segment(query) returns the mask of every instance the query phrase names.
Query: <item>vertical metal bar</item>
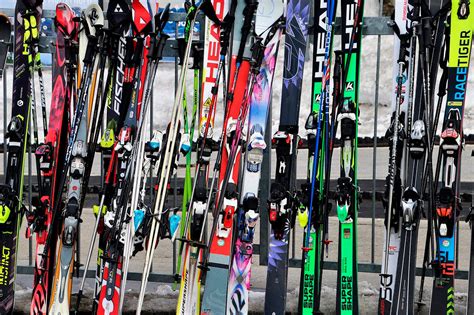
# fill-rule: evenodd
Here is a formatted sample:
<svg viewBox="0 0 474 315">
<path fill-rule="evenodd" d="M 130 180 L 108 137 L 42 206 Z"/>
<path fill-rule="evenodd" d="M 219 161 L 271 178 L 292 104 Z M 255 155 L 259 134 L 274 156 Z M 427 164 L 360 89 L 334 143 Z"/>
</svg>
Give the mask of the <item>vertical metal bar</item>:
<svg viewBox="0 0 474 315">
<path fill-rule="evenodd" d="M 371 263 L 374 264 L 375 260 L 375 223 L 376 201 L 376 174 L 377 162 L 376 164 L 377 156 L 377 139 L 378 117 L 379 88 L 380 72 L 380 57 L 381 39 L 381 35 L 377 35 L 377 46 L 376 69 L 375 87 L 374 106 L 374 120 L 373 143 L 373 156 L 372 161 L 373 165 L 372 180 L 372 213 L 371 236 Z M 380 1 L 379 6 L 379 16 L 382 16 L 382 11 L 383 5 Z"/>
</svg>

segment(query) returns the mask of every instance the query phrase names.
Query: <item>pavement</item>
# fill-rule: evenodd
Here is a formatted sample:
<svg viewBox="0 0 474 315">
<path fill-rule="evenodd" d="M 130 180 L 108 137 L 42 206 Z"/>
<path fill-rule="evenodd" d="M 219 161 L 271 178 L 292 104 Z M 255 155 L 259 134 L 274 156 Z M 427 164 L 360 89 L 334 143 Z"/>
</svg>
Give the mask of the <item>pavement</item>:
<svg viewBox="0 0 474 315">
<path fill-rule="evenodd" d="M 361 218 L 358 223 L 358 255 L 359 263 L 367 264 L 371 263 L 380 264 L 382 259 L 384 226 L 382 219 L 375 219 L 375 240 L 374 247 L 371 246 L 371 234 L 372 220 L 367 218 Z M 178 291 L 174 291 L 172 283 L 156 282 L 149 282 L 147 288 L 144 309 L 144 313 L 162 314 L 173 311 L 176 305 Z M 378 274 L 359 272 L 359 288 L 360 314 L 375 314 L 377 309 L 379 278 Z M 252 269 L 252 291 L 250 297 L 250 311 L 257 313 L 263 312 L 263 304 L 266 281 L 266 266 L 258 266 L 259 255 L 254 255 Z M 173 245 L 170 240 L 162 240 L 159 244 L 153 260 L 153 272 L 158 274 L 171 276 L 173 272 Z M 322 309 L 325 314 L 333 314 L 335 307 L 336 279 L 336 270 L 325 270 L 323 276 Z M 28 312 L 28 306 L 31 290 L 31 285 L 33 280 L 31 275 L 19 275 L 16 281 L 18 297 L 16 307 L 19 314 Z M 300 272 L 299 268 L 289 268 L 288 275 L 288 288 L 287 311 L 297 315 L 297 307 Z M 462 270 L 467 270 L 469 265 L 470 241 L 470 230 L 467 223 L 460 222 L 460 234 L 458 268 Z M 83 214 L 84 222 L 81 226 L 81 243 L 80 249 L 81 263 L 85 262 L 89 241 L 92 234 L 93 216 L 91 209 L 84 209 Z M 139 281 L 127 281 L 125 311 L 132 313 L 136 305 L 139 288 Z M 329 236 L 332 241 L 325 261 L 337 261 L 337 241 L 338 221 L 334 218 L 330 218 Z M 467 280 L 456 280 L 456 313 L 464 311 L 467 297 Z M 302 229 L 296 226 L 294 242 L 290 242 L 290 259 L 301 259 Z M 421 266 L 426 232 L 426 221 L 421 221 L 418 245 L 417 266 Z M 28 240 L 21 236 L 19 246 L 18 265 L 28 265 Z M 93 289 L 93 279 L 87 279 L 85 293 L 88 298 L 83 299 L 81 310 L 87 313 L 90 308 Z M 144 253 L 142 252 L 131 260 L 130 273 L 135 273 L 139 278 L 143 269 Z M 430 277 L 425 281 L 424 301 L 428 305 L 421 310 L 421 314 L 427 314 L 431 293 L 432 281 Z M 73 292 L 77 292 L 80 279 L 73 278 Z M 257 229 L 255 244 L 260 243 L 259 234 Z M 416 291 L 418 295 L 420 277 L 417 277 Z M 93 253 L 92 262 L 96 260 L 96 252 Z"/>
<path fill-rule="evenodd" d="M 177 293 L 169 282 L 174 272 L 173 267 L 174 247 L 170 240 L 162 240 L 159 244 L 154 257 L 152 269 L 155 281 L 148 284 L 143 314 L 160 314 L 173 313 L 176 305 Z M 383 211 L 381 202 L 377 201 L 373 206 L 369 200 L 363 207 L 367 213 L 360 218 L 358 224 L 358 255 L 359 263 L 381 265 L 384 227 L 383 222 Z M 375 161 L 372 148 L 360 148 L 359 153 L 359 179 L 367 184 L 369 190 L 373 172 L 376 176 L 376 191 L 383 192 L 383 181 L 387 173 L 388 148 L 378 148 Z M 359 294 L 361 314 L 376 314 L 379 280 L 378 273 L 359 273 Z M 253 261 L 252 272 L 252 291 L 250 297 L 250 311 L 257 314 L 263 312 L 263 304 L 266 276 L 266 266 L 258 266 L 260 256 L 256 254 Z M 82 214 L 80 249 L 80 263 L 85 263 L 90 238 L 92 233 L 94 218 L 90 206 L 97 198 L 91 193 L 91 198 L 87 202 Z M 333 314 L 335 307 L 336 270 L 325 270 L 323 277 L 322 310 L 328 314 Z M 31 291 L 32 275 L 21 274 L 16 278 L 17 296 L 16 310 L 20 314 L 28 312 Z M 460 221 L 460 232 L 458 270 L 467 270 L 469 266 L 470 240 L 470 230 L 468 224 Z M 288 288 L 287 311 L 296 314 L 300 272 L 299 268 L 289 268 L 288 279 Z M 467 146 L 461 163 L 465 169 L 461 174 L 461 190 L 466 193 L 473 190 L 474 173 L 470 167 L 473 161 L 469 154 L 474 146 Z M 35 249 L 34 241 L 24 239 L 24 223 L 19 241 L 18 266 L 32 266 L 32 259 L 29 249 Z M 331 242 L 326 260 L 333 262 L 337 261 L 337 239 L 338 223 L 336 218 L 331 216 L 329 233 Z M 140 281 L 129 281 L 127 287 L 125 313 L 133 313 L 136 304 Z M 467 280 L 456 280 L 456 313 L 464 311 L 467 298 Z M 290 259 L 301 259 L 302 229 L 296 226 L 290 249 Z M 131 260 L 130 272 L 133 279 L 140 280 L 144 261 L 144 253 L 142 252 Z M 421 221 L 418 245 L 417 267 L 421 267 L 426 229 L 426 221 Z M 306 175 L 306 167 L 307 151 L 301 149 L 298 159 L 297 177 L 303 179 Z M 428 306 L 421 309 L 421 314 L 426 313 L 429 308 L 432 282 L 429 278 L 425 284 L 424 300 Z M 93 279 L 87 279 L 85 293 L 87 297 L 92 297 Z M 97 159 L 93 166 L 92 175 L 96 177 L 100 176 L 100 163 Z M 86 313 L 90 310 L 90 299 L 85 298 L 80 309 Z M 338 165 L 333 163 L 331 180 L 337 179 Z M 74 278 L 73 292 L 77 292 L 80 279 Z M 180 166 L 177 173 L 178 179 L 184 176 L 184 168 Z M 334 150 L 333 161 L 339 161 L 339 149 Z M 260 244 L 259 227 L 257 227 L 255 243 Z M 377 213 L 373 222 L 370 214 L 373 209 Z M 275 155 L 272 151 L 272 165 L 275 165 Z M 92 262 L 97 258 L 94 250 Z M 417 292 L 419 289 L 419 276 L 417 282 Z M 373 230 L 374 243 L 372 247 L 372 232 Z M 175 200 L 179 206 L 179 200 Z M 0 166 L 2 161 L 0 155 Z"/>
</svg>

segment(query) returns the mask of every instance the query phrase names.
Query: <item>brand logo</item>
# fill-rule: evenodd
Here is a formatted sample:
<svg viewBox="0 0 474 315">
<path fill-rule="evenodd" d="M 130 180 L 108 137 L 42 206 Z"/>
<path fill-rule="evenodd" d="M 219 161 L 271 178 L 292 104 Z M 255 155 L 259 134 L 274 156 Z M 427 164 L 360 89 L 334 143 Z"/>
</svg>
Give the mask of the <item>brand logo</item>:
<svg viewBox="0 0 474 315">
<path fill-rule="evenodd" d="M 122 101 L 123 83 L 125 63 L 124 64 L 125 54 L 126 41 L 124 37 L 121 37 L 118 52 L 118 58 L 119 64 L 117 68 L 117 74 L 115 84 L 116 89 L 114 95 L 114 105 L 113 109 L 117 115 L 120 115 L 120 109 Z"/>
<path fill-rule="evenodd" d="M 305 275 L 304 277 L 303 290 L 304 288 L 303 295 L 303 308 L 311 308 L 313 307 L 314 287 L 315 276 L 313 275 Z"/>
<path fill-rule="evenodd" d="M 10 251 L 11 251 L 9 247 L 4 246 L 2 250 L 2 256 L 0 264 L 0 284 L 3 285 L 8 285 L 9 268 L 10 264 Z"/>
<path fill-rule="evenodd" d="M 327 8 L 327 1 L 320 1 L 320 8 L 315 8 L 315 13 L 318 17 L 318 24 L 317 37 L 315 41 L 314 54 L 314 63 L 315 69 L 314 74 L 315 78 L 322 78 L 323 74 L 323 70 L 325 55 L 326 30 Z"/>
<path fill-rule="evenodd" d="M 94 8 L 93 8 L 90 13 L 89 16 L 90 19 L 93 24 L 95 24 L 97 21 L 99 17 L 96 9 Z"/>
<path fill-rule="evenodd" d="M 443 246 L 445 247 L 449 247 L 450 243 L 449 240 L 444 240 L 442 243 Z"/>
<path fill-rule="evenodd" d="M 388 276 L 381 277 L 380 282 L 381 287 L 380 288 L 380 295 L 381 299 L 392 300 L 392 294 L 393 294 L 391 286 L 392 286 L 393 282 L 393 276 L 389 274 L 386 275 Z"/>
<path fill-rule="evenodd" d="M 353 277 L 351 276 L 342 276 L 341 279 L 341 310 L 344 311 L 348 310 L 352 310 L 353 306 L 353 292 L 352 287 Z"/>
<path fill-rule="evenodd" d="M 454 99 L 461 102 L 465 99 L 465 95 L 467 80 L 468 71 L 468 67 L 458 67 L 456 69 L 455 86 Z M 461 60 L 460 58 L 459 61 Z"/>
<path fill-rule="evenodd" d="M 350 82 L 347 82 L 345 87 L 346 91 L 354 91 L 354 82 L 352 81 L 348 81 Z"/>
<path fill-rule="evenodd" d="M 345 239 L 349 239 L 351 236 L 351 230 L 349 228 L 345 228 L 343 232 L 344 237 Z"/>
<path fill-rule="evenodd" d="M 345 8 L 346 12 L 346 16 L 344 33 L 347 38 L 345 42 L 346 42 L 344 49 L 348 50 L 351 49 L 350 44 L 351 40 L 350 39 L 352 36 L 352 32 L 356 30 L 353 27 L 354 23 L 357 4 L 356 3 L 347 4 Z M 356 39 L 352 44 L 352 49 L 356 51 L 358 43 Z"/>
<path fill-rule="evenodd" d="M 209 36 L 210 36 L 206 63 L 205 66 L 205 83 L 209 83 L 214 84 L 216 80 L 219 61 L 220 51 L 220 27 L 217 25 L 209 21 L 211 24 L 209 30 Z M 224 16 L 225 2 L 224 0 L 213 0 L 213 6 L 215 9 L 217 17 L 222 20 Z"/>
</svg>

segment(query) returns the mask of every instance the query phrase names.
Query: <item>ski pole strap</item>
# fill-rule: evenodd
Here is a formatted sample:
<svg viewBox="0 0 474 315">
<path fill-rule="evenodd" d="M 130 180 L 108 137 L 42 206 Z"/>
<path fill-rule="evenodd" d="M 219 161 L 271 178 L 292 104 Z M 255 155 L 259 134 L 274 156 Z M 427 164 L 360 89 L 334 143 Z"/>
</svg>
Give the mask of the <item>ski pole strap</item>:
<svg viewBox="0 0 474 315">
<path fill-rule="evenodd" d="M 432 21 L 431 17 L 423 17 L 421 20 L 423 41 L 425 48 L 431 48 L 433 47 L 432 28 Z"/>
<path fill-rule="evenodd" d="M 221 25 L 221 22 L 217 16 L 214 8 L 210 0 L 202 0 L 204 1 L 200 4 L 199 8 L 205 15 L 208 18 L 213 22 L 218 25 Z"/>
<path fill-rule="evenodd" d="M 262 62 L 264 57 L 264 53 L 265 47 L 263 44 L 263 39 L 260 37 L 256 37 L 256 40 L 252 47 L 251 72 L 255 74 L 256 75 L 259 73 Z"/>
<path fill-rule="evenodd" d="M 220 36 L 220 43 L 221 49 L 220 54 L 221 58 L 225 57 L 227 55 L 230 39 L 230 35 L 234 24 L 235 18 L 235 12 L 237 5 L 237 0 L 233 0 L 231 3 L 231 7 L 227 14 L 224 18 L 223 22 L 220 25 L 221 29 Z"/>
<path fill-rule="evenodd" d="M 150 44 L 147 56 L 148 59 L 151 60 L 157 61 L 162 59 L 163 50 L 165 46 L 166 42 L 169 37 L 167 34 L 163 33 L 159 34 L 161 35 L 152 36 L 150 40 Z"/>
<path fill-rule="evenodd" d="M 191 49 L 192 49 L 193 63 L 191 69 L 196 70 L 197 68 L 197 70 L 201 69 L 202 65 L 203 56 L 204 52 L 204 49 L 201 43 L 193 43 Z"/>
<path fill-rule="evenodd" d="M 267 36 L 265 39 L 264 46 L 266 47 L 268 44 L 273 38 L 278 30 L 283 28 L 284 30 L 284 26 L 286 22 L 285 18 L 283 15 L 278 19 L 264 31 L 263 30 L 262 34 L 266 32 L 267 30 L 268 32 Z M 261 35 L 261 34 L 259 35 L 260 37 Z"/>
<path fill-rule="evenodd" d="M 141 62 L 144 45 L 144 38 L 142 37 L 138 37 L 136 40 L 136 44 L 134 53 L 132 58 L 132 62 L 135 67 L 139 67 L 139 66 Z"/>
<path fill-rule="evenodd" d="M 241 39 L 239 49 L 236 60 L 237 64 L 238 63 L 242 62 L 247 40 L 252 31 L 253 21 L 254 16 L 258 6 L 258 2 L 254 0 L 246 0 L 246 5 L 243 11 L 244 21 L 241 30 Z"/>
</svg>

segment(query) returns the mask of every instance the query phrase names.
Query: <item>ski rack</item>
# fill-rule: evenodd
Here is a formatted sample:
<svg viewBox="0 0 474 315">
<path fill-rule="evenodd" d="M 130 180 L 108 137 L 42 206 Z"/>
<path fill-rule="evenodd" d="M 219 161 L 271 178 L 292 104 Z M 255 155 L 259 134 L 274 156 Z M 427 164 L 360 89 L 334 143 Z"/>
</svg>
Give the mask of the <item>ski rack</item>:
<svg viewBox="0 0 474 315">
<path fill-rule="evenodd" d="M 381 264 L 375 264 L 375 220 L 376 206 L 381 207 L 380 201 L 383 194 L 383 179 L 377 180 L 373 175 L 373 179 L 359 180 L 359 184 L 362 189 L 360 194 L 364 200 L 372 200 L 372 222 L 371 257 L 370 262 L 363 262 L 358 264 L 358 271 L 365 273 L 381 273 Z M 362 28 L 363 35 L 383 36 L 393 36 L 393 29 L 389 26 L 390 18 L 386 16 L 364 17 Z M 260 209 L 260 244 L 254 244 L 254 254 L 259 256 L 259 265 L 268 265 L 268 255 L 267 240 L 269 229 L 268 212 Z M 382 137 L 378 137 L 376 132 L 373 137 L 359 137 L 359 147 L 373 148 L 374 175 L 376 171 L 375 166 L 377 148 L 386 147 L 389 143 Z M 269 195 L 271 167 L 270 169 L 269 149 L 265 154 L 262 166 L 262 175 L 260 191 L 261 196 Z M 175 58 L 175 66 L 178 70 L 178 40 L 169 38 L 162 55 L 168 58 Z M 28 202 L 36 191 L 32 174 L 32 155 L 28 160 L 28 172 L 25 182 L 25 191 Z M 29 239 L 28 265 L 17 265 L 17 274 L 33 274 L 34 270 L 33 259 L 33 246 L 32 239 Z M 295 228 L 291 234 L 289 267 L 296 268 L 301 268 L 301 260 L 295 258 L 296 252 L 301 250 L 295 243 Z M 174 283 L 175 269 L 169 274 L 150 273 L 149 282 Z M 377 47 L 376 75 L 374 104 L 378 104 L 379 95 L 380 57 L 381 45 L 379 40 Z M 40 52 L 47 54 L 53 52 L 51 43 L 55 42 L 55 36 L 40 36 Z M 467 183 L 463 182 L 461 197 L 464 203 L 468 203 L 471 199 L 474 183 Z M 2 80 L 3 98 L 3 117 L 8 117 L 7 113 L 8 99 L 7 101 L 8 85 L 7 80 Z M 99 176 L 92 176 L 87 192 L 96 195 L 99 191 Z M 184 22 L 187 14 L 183 12 L 171 12 L 169 22 Z M 337 270 L 337 261 L 324 261 L 322 269 L 331 270 Z M 170 196 L 170 201 L 180 205 L 178 197 L 180 189 L 171 189 Z M 141 273 L 135 272 L 128 272 L 128 279 L 134 281 L 141 281 Z M 464 270 L 456 270 L 456 279 L 468 279 L 468 272 Z M 335 23 L 335 35 L 341 35 L 341 20 L 338 16 Z M 55 10 L 43 10 L 43 18 L 54 18 Z M 465 144 L 474 144 L 474 134 L 465 134 Z M 4 77 L 11 74 L 11 60 L 7 60 L 4 73 Z M 15 9 L 0 8 L 0 12 L 12 17 Z M 377 130 L 378 121 L 377 116 L 377 106 L 374 106 L 374 130 Z M 95 270 L 87 270 L 87 278 L 95 278 Z M 181 179 L 174 177 L 171 181 L 175 188 Z M 175 265 L 176 253 L 175 247 L 173 244 L 173 270 Z M 6 143 L 0 143 L 0 153 L 4 153 Z M 271 133 L 267 133 L 265 141 L 271 144 Z M 203 26 L 203 14 L 199 14 L 197 20 Z M 271 130 L 271 111 L 268 123 L 267 130 Z M 84 270 L 80 268 L 78 276 L 82 277 Z M 301 148 L 307 148 L 306 142 L 302 141 Z M 4 119 L 3 123 L 5 131 L 8 120 Z M 421 268 L 417 268 L 416 275 L 421 275 Z M 432 276 L 432 270 L 428 269 L 427 276 Z M 178 38 L 178 30 L 176 26 L 174 35 Z M 199 32 L 200 39 L 203 43 L 203 33 Z M 3 170 L 0 174 L 0 181 L 4 177 Z M 153 118 L 151 114 L 150 129 L 153 124 Z M 312 24 L 309 25 L 310 35 L 312 32 Z M 370 208 L 365 204 L 361 204 L 365 208 Z M 34 154 L 29 149 L 29 155 Z M 86 201 L 86 206 L 92 203 Z M 263 202 L 261 207 L 267 206 Z M 197 149 L 193 145 L 193 150 Z"/>
</svg>

